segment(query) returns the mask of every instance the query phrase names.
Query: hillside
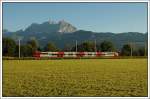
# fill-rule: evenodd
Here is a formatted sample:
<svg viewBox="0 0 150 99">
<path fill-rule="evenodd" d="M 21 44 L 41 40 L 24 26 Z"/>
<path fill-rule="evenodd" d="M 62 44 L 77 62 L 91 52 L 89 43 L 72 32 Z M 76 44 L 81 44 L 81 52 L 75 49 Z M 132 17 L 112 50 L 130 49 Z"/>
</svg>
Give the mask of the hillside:
<svg viewBox="0 0 150 99">
<path fill-rule="evenodd" d="M 27 41 L 31 39 L 36 39 L 41 47 L 45 45 L 49 42 L 52 42 L 58 46 L 58 47 L 63 48 L 64 46 L 69 44 L 70 45 L 74 46 L 76 40 L 79 42 L 77 43 L 81 43 L 88 40 L 92 41 L 96 40 L 98 44 L 99 43 L 105 40 L 112 41 L 116 47 L 116 48 L 120 49 L 124 43 L 125 44 L 131 42 L 143 44 L 147 41 L 148 33 L 141 33 L 135 32 L 119 33 L 115 33 L 105 32 L 107 33 L 100 32 L 96 32 L 81 30 L 77 30 L 76 27 L 75 27 L 69 23 L 63 20 L 62 21 L 56 22 L 51 21 L 45 22 L 44 22 L 41 24 L 34 23 L 32 24 L 24 30 L 20 30 L 15 32 L 11 32 L 5 29 L 4 31 L 3 29 L 3 37 L 9 37 L 15 39 L 13 40 L 17 40 L 19 36 L 21 38 L 22 38 L 21 43 L 25 43 Z"/>
</svg>

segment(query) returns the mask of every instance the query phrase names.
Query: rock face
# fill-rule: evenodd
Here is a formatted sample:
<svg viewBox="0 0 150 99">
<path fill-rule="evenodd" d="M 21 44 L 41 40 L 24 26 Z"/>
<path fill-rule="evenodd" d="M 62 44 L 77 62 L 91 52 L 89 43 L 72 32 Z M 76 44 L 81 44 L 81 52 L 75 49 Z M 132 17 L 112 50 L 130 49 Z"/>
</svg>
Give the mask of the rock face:
<svg viewBox="0 0 150 99">
<path fill-rule="evenodd" d="M 63 33 L 71 33 L 77 31 L 77 29 L 69 23 L 65 22 L 67 21 L 62 20 L 60 21 L 58 22 L 60 23 L 58 23 L 60 27 L 59 28 L 58 32 Z"/>
<path fill-rule="evenodd" d="M 72 33 L 76 31 L 77 31 L 76 27 L 75 27 L 69 23 L 63 20 L 59 21 L 60 22 L 56 22 L 54 21 L 50 20 L 46 22 L 44 22 L 41 24 L 33 23 L 27 28 L 25 30 L 26 33 L 31 33 L 29 34 L 34 33 L 34 34 L 43 33 L 49 33 L 49 34 L 58 32 L 59 33 L 63 34 L 66 33 Z"/>
</svg>

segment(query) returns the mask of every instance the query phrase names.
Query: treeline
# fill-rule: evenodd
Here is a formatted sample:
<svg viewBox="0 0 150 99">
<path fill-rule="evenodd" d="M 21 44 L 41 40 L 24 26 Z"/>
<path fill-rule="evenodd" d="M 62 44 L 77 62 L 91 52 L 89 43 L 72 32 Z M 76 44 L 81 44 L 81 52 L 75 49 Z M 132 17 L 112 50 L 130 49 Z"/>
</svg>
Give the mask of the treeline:
<svg viewBox="0 0 150 99">
<path fill-rule="evenodd" d="M 139 47 L 135 49 L 132 48 L 131 44 L 127 44 L 123 45 L 121 49 L 119 50 L 117 50 L 112 42 L 108 41 L 104 41 L 95 45 L 95 42 L 90 41 L 86 41 L 80 44 L 72 46 L 71 45 L 67 45 L 63 48 L 65 49 L 61 49 L 55 46 L 56 45 L 51 42 L 49 42 L 42 48 L 41 48 L 36 40 L 30 40 L 25 44 L 21 44 L 20 47 L 20 56 L 23 57 L 32 57 L 34 52 L 37 51 L 52 51 L 50 52 L 59 51 L 87 51 L 92 52 L 96 51 L 109 52 L 113 52 L 111 51 L 117 52 L 122 56 L 147 56 L 148 52 L 147 47 L 144 45 L 143 47 Z M 19 53 L 19 47 L 18 43 L 16 43 L 13 39 L 9 38 L 3 38 L 2 45 L 2 54 L 3 56 L 14 57 L 18 57 Z"/>
</svg>

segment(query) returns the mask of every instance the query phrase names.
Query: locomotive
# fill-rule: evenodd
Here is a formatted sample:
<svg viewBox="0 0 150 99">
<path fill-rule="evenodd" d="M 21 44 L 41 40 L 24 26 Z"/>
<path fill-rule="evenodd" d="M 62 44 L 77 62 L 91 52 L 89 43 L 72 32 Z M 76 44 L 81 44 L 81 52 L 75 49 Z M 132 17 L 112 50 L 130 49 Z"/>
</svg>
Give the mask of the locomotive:
<svg viewBox="0 0 150 99">
<path fill-rule="evenodd" d="M 36 51 L 33 55 L 36 59 L 45 58 L 89 58 L 102 57 L 102 56 L 105 57 L 115 57 L 119 55 L 117 52 L 42 52 Z"/>
</svg>

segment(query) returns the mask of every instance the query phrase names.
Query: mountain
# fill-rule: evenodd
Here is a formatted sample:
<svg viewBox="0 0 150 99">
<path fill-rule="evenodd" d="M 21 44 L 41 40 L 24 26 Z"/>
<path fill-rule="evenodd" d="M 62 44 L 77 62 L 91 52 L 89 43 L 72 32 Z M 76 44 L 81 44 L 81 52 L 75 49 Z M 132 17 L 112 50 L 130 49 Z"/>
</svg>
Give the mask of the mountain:
<svg viewBox="0 0 150 99">
<path fill-rule="evenodd" d="M 99 43 L 105 40 L 107 40 L 113 42 L 117 49 L 119 49 L 123 46 L 121 45 L 132 42 L 141 44 L 141 45 L 145 43 L 147 41 L 148 33 L 143 33 L 133 32 L 121 33 L 115 34 L 117 33 L 104 32 L 106 33 L 100 32 L 96 32 L 81 30 L 77 30 L 74 26 L 67 22 L 63 20 L 62 21 L 56 22 L 52 21 L 48 21 L 41 24 L 34 23 L 32 24 L 24 30 L 19 30 L 15 32 L 11 32 L 7 30 L 3 30 L 3 37 L 9 37 L 15 39 L 13 40 L 17 40 L 18 38 L 18 37 L 22 39 L 20 43 L 24 43 L 31 39 L 35 39 L 40 43 L 38 44 L 42 46 L 41 47 L 45 46 L 48 42 L 52 42 L 61 48 L 65 48 L 63 47 L 69 44 L 69 45 L 74 46 L 77 39 L 79 45 L 81 43 L 84 41 L 92 41 L 96 40 L 98 44 Z"/>
<path fill-rule="evenodd" d="M 76 27 L 73 26 L 69 23 L 63 20 L 59 21 L 58 23 L 53 21 L 43 22 L 45 23 L 40 24 L 34 23 L 29 26 L 24 32 L 28 33 L 32 34 L 31 33 L 35 34 L 40 33 L 51 33 L 58 32 L 63 34 L 64 33 L 71 33 L 76 31 Z"/>
</svg>

